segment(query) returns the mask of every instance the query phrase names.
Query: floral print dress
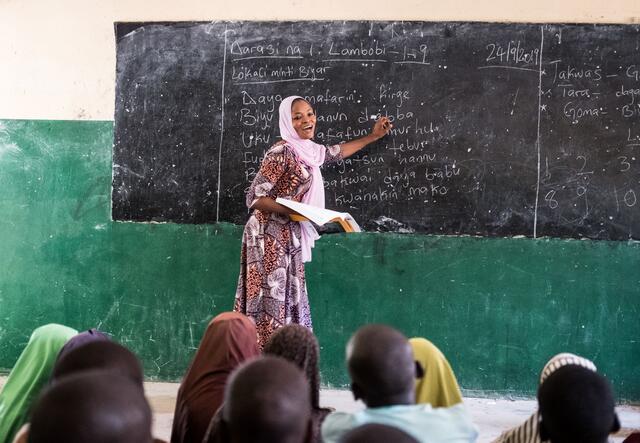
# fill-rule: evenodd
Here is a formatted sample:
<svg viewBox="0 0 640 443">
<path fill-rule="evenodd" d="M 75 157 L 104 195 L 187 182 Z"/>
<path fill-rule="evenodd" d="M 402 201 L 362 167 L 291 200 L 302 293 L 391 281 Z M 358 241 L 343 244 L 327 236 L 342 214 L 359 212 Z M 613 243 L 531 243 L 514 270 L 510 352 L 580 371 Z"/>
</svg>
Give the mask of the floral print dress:
<svg viewBox="0 0 640 443">
<path fill-rule="evenodd" d="M 285 324 L 294 323 L 300 324 L 311 329 L 312 325 L 300 242 L 301 230 L 299 223 L 291 221 L 288 216 L 254 209 L 244 229 L 241 254 L 241 267 L 235 299 L 234 310 L 253 318 L 256 323 L 260 348 L 268 341 L 273 332 Z M 281 198 L 300 201 L 311 185 L 311 174 L 309 169 L 298 160 L 293 150 L 285 142 L 273 146 L 267 151 L 260 168 L 247 193 L 246 200 L 248 208 L 260 197 Z M 325 163 L 341 160 L 340 145 L 326 147 Z"/>
</svg>

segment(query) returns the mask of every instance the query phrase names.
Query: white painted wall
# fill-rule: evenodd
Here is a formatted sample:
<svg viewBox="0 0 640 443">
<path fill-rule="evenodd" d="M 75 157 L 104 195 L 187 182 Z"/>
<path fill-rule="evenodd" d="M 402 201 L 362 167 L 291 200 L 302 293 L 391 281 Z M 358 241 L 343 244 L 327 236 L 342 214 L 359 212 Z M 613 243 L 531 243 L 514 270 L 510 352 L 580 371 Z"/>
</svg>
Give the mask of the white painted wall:
<svg viewBox="0 0 640 443">
<path fill-rule="evenodd" d="M 540 0 L 524 2 L 520 0 L 446 0 L 442 1 L 424 0 L 330 0 L 314 1 L 292 0 L 152 0 L 0 0 L 0 119 L 66 119 L 113 120 L 115 81 L 115 46 L 113 23 L 117 21 L 252 20 L 394 20 L 597 23 L 640 23 L 640 0 Z"/>
</svg>

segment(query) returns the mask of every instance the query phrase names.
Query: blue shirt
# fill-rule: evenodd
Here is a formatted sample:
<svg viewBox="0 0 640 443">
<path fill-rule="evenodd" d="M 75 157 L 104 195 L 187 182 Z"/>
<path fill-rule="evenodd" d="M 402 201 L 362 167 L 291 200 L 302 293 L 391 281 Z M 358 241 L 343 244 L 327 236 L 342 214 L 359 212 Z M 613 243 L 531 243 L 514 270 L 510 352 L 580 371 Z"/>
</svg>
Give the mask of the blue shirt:
<svg viewBox="0 0 640 443">
<path fill-rule="evenodd" d="M 354 428 L 369 423 L 378 423 L 398 428 L 423 443 L 472 443 L 476 441 L 478 433 L 462 403 L 448 408 L 433 408 L 428 404 L 418 404 L 416 405 L 399 405 L 376 408 L 368 408 L 362 411 L 353 413 L 334 412 L 325 419 L 321 429 L 322 436 L 324 443 L 337 443 L 344 434 Z"/>
</svg>

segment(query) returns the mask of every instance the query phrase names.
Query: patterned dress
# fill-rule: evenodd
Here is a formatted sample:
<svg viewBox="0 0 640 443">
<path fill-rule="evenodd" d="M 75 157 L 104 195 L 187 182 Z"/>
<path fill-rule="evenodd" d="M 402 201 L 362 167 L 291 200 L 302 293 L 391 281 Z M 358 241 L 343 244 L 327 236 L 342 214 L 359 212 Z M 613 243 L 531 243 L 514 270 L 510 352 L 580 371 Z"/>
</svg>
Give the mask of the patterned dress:
<svg viewBox="0 0 640 443">
<path fill-rule="evenodd" d="M 256 323 L 260 348 L 267 342 L 274 331 L 285 324 L 294 323 L 300 324 L 311 329 L 312 325 L 300 243 L 301 229 L 299 223 L 291 221 L 288 216 L 254 209 L 244 229 L 241 256 L 241 267 L 235 300 L 234 310 L 253 318 Z M 311 174 L 309 169 L 298 160 L 294 151 L 284 142 L 273 146 L 268 150 L 258 172 L 247 193 L 246 200 L 248 208 L 260 197 L 281 198 L 300 201 L 311 185 Z M 326 147 L 325 163 L 341 160 L 340 145 Z"/>
</svg>

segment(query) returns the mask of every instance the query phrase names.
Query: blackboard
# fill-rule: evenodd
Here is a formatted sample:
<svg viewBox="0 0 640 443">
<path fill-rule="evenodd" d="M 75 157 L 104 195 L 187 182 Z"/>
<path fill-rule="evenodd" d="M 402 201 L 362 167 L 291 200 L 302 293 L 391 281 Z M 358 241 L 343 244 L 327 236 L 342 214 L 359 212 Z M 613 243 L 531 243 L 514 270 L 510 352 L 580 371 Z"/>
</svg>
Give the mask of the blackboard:
<svg viewBox="0 0 640 443">
<path fill-rule="evenodd" d="M 640 27 L 636 25 L 560 25 L 404 22 L 311 22 L 116 23 L 117 54 L 112 213 L 114 220 L 200 223 L 224 221 L 243 224 L 247 217 L 244 192 L 254 176 L 265 150 L 277 140 L 279 99 L 293 94 L 305 96 L 319 114 L 316 141 L 330 145 L 366 134 L 376 116 L 389 115 L 395 125 L 391 135 L 371 145 L 357 155 L 324 169 L 327 207 L 351 213 L 367 230 L 496 236 L 546 236 L 620 240 L 640 238 Z"/>
</svg>

